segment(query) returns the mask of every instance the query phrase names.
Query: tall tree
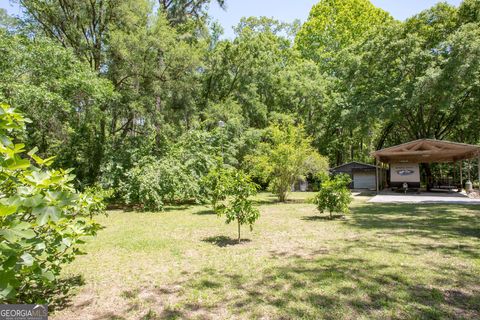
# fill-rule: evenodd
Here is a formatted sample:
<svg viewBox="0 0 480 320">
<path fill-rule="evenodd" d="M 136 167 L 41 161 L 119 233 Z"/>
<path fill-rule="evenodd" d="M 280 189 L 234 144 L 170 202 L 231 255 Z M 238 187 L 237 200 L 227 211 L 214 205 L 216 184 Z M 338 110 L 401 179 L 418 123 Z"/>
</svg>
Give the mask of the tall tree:
<svg viewBox="0 0 480 320">
<path fill-rule="evenodd" d="M 205 107 L 212 103 L 222 103 L 233 99 L 241 106 L 244 119 L 249 126 L 260 128 L 267 126 L 269 114 L 274 111 L 289 112 L 295 107 L 284 105 L 285 100 L 279 101 L 279 84 L 282 80 L 282 86 L 287 83 L 279 78 L 288 76 L 281 71 L 287 68 L 292 71 L 288 66 L 293 52 L 289 35 L 297 26 L 288 24 L 264 17 L 243 18 L 235 29 L 237 36 L 233 41 L 225 40 L 218 43 L 207 59 L 204 76 L 204 103 Z"/>
<path fill-rule="evenodd" d="M 471 115 L 477 113 L 476 103 L 479 99 L 480 52 L 479 29 L 476 23 L 461 24 L 456 8 L 446 4 L 440 4 L 400 24 L 388 28 L 382 33 L 360 45 L 352 51 L 350 70 L 351 77 L 344 80 L 351 84 L 350 99 L 361 102 L 361 110 L 365 110 L 365 119 L 374 119 L 380 117 L 384 120 L 385 128 L 392 139 L 403 137 L 407 139 L 432 138 L 442 139 L 456 137 L 469 122 L 479 123 Z M 393 127 L 387 123 L 394 123 Z"/>
<path fill-rule="evenodd" d="M 96 71 L 100 71 L 105 58 L 105 52 L 108 41 L 108 33 L 110 25 L 116 20 L 120 19 L 117 10 L 123 1 L 117 0 L 56 0 L 52 1 L 32 0 L 19 0 L 20 5 L 26 10 L 32 22 L 38 24 L 39 28 L 52 38 L 55 39 L 65 47 L 70 47 L 74 49 L 77 55 L 89 63 L 92 68 Z"/>
<path fill-rule="evenodd" d="M 304 57 L 315 60 L 326 67 L 331 60 L 335 57 L 338 52 L 352 44 L 363 39 L 368 32 L 392 20 L 391 16 L 386 12 L 376 7 L 368 0 L 322 0 L 312 7 L 308 20 L 303 25 L 296 37 L 295 44 Z"/>
<path fill-rule="evenodd" d="M 208 2 L 194 2 L 168 1 L 169 6 L 185 5 L 184 22 L 181 26 L 172 27 L 166 13 L 153 2 L 148 0 L 83 0 L 79 1 L 61 0 L 48 1 L 36 0 L 23 0 L 19 2 L 24 7 L 31 24 L 67 48 L 71 48 L 79 58 L 89 63 L 93 70 L 113 83 L 118 98 L 115 105 L 103 105 L 98 116 L 98 125 L 100 129 L 97 140 L 103 146 L 102 157 L 106 157 L 103 166 L 104 171 L 120 169 L 125 170 L 132 164 L 131 158 L 142 150 L 142 155 L 149 150 L 154 154 L 165 146 L 165 141 L 178 136 L 185 130 L 194 126 L 197 118 L 196 101 L 200 84 L 201 57 L 206 47 L 205 34 L 198 32 L 203 20 L 191 27 L 188 22 L 196 18 L 188 16 L 192 10 L 199 13 Z"/>
<path fill-rule="evenodd" d="M 0 30 L 0 44 L 2 51 L 0 62 L 0 99 L 14 105 L 34 122 L 27 127 L 29 132 L 27 144 L 30 148 L 37 146 L 41 156 L 58 156 L 56 165 L 76 168 L 76 175 L 79 180 L 87 183 L 92 182 L 99 173 L 104 147 L 100 138 L 102 129 L 98 120 L 102 115 L 102 110 L 108 107 L 115 99 L 113 87 L 109 81 L 101 78 L 86 65 L 78 60 L 73 53 L 48 39 L 40 38 L 33 40 L 27 37 L 10 35 Z"/>
<path fill-rule="evenodd" d="M 205 10 L 211 2 L 211 0 L 157 0 L 161 10 L 166 13 L 168 19 L 172 25 L 177 25 L 186 21 L 190 18 L 201 19 L 205 18 L 207 14 Z M 221 8 L 225 8 L 225 0 L 217 0 L 215 1 Z"/>
</svg>

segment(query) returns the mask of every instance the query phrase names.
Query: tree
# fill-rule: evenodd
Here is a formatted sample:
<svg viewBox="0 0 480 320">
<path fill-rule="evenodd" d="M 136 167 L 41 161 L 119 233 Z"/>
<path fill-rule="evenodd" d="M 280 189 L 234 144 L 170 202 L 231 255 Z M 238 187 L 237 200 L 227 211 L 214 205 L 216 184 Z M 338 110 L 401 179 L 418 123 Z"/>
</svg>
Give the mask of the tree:
<svg viewBox="0 0 480 320">
<path fill-rule="evenodd" d="M 73 187 L 71 170 L 51 169 L 53 158 L 43 159 L 36 155 L 37 148 L 25 153 L 24 143 L 17 143 L 11 136 L 23 137 L 25 130 L 25 123 L 29 121 L 7 105 L 0 103 L 0 176 L 1 180 L 0 189 L 0 300 L 12 303 L 31 303 L 48 302 L 51 298 L 51 292 L 56 284 L 55 280 L 60 273 L 64 264 L 71 262 L 81 252 L 79 248 L 85 237 L 92 236 L 102 227 L 92 219 L 95 215 L 103 211 L 102 196 L 89 191 L 80 194 Z"/>
<path fill-rule="evenodd" d="M 158 160 L 150 156 L 146 156 L 139 161 L 135 166 L 126 172 L 124 181 L 120 184 L 120 191 L 126 204 L 140 206 L 141 210 L 150 211 L 162 210 L 166 204 L 176 204 L 196 200 L 198 192 L 198 185 L 186 166 L 177 159 L 173 157 L 164 157 Z"/>
<path fill-rule="evenodd" d="M 202 19 L 207 15 L 205 9 L 211 2 L 211 0 L 158 0 L 158 2 L 162 11 L 167 13 L 168 19 L 172 25 L 176 25 L 181 23 L 185 23 L 189 18 Z M 217 0 L 215 1 L 221 8 L 225 9 L 225 0 Z"/>
<path fill-rule="evenodd" d="M 109 178 L 125 172 L 150 149 L 148 155 L 161 156 L 169 140 L 175 142 L 184 132 L 198 125 L 196 101 L 200 91 L 201 58 L 207 46 L 206 33 L 199 30 L 200 26 L 190 26 L 189 22 L 192 18 L 188 16 L 191 10 L 203 12 L 207 1 L 167 1 L 168 6 L 186 9 L 183 24 L 173 27 L 164 11 L 147 0 L 59 1 L 21 0 L 20 4 L 25 8 L 26 18 L 33 32 L 29 33 L 29 37 L 41 38 L 44 34 L 74 53 L 79 59 L 89 64 L 92 71 L 109 80 L 113 86 L 116 99 L 100 105 L 95 115 L 95 126 L 73 131 L 77 134 L 76 144 L 80 146 L 88 145 L 87 150 L 96 151 L 96 159 L 89 164 L 95 167 L 95 172 L 88 172 L 88 177 L 78 176 L 82 183 L 90 184 L 98 180 L 100 168 L 110 181 L 119 182 L 118 178 Z M 96 138 L 92 140 L 81 138 L 89 134 L 94 134 Z M 72 158 L 77 160 L 78 156 L 72 152 Z M 97 148 L 91 147 L 97 143 Z M 199 24 L 205 23 L 200 19 Z"/>
<path fill-rule="evenodd" d="M 295 25 L 281 23 L 275 20 L 263 17 L 258 18 L 243 18 L 235 30 L 237 37 L 232 41 L 226 40 L 219 42 L 207 57 L 204 78 L 204 98 L 203 103 L 206 110 L 212 104 L 224 104 L 234 102 L 240 106 L 245 125 L 256 128 L 263 128 L 268 125 L 268 116 L 271 111 L 287 112 L 277 101 L 277 91 L 279 80 L 279 75 L 288 64 L 288 60 L 292 52 L 290 39 L 286 36 Z"/>
<path fill-rule="evenodd" d="M 308 20 L 302 26 L 295 39 L 295 45 L 300 51 L 305 58 L 312 59 L 319 63 L 323 66 L 327 66 L 331 59 L 335 57 L 338 52 L 356 42 L 362 41 L 368 32 L 393 20 L 388 13 L 376 7 L 368 0 L 322 0 L 312 7 Z"/>
<path fill-rule="evenodd" d="M 480 85 L 478 78 L 480 71 L 480 48 L 478 23 L 462 24 L 455 7 L 442 3 L 409 19 L 404 23 L 399 23 L 388 27 L 371 39 L 352 48 L 347 64 L 348 68 L 344 82 L 349 84 L 346 99 L 352 103 L 357 102 L 356 110 L 353 114 L 372 124 L 381 119 L 383 127 L 378 148 L 385 143 L 395 143 L 424 138 L 445 139 L 449 138 L 469 142 L 475 142 L 473 136 L 466 132 L 472 132 L 473 126 L 478 126 L 478 109 L 476 102 L 480 97 Z"/>
<path fill-rule="evenodd" d="M 5 30 L 8 32 L 15 32 L 20 22 L 17 18 L 10 16 L 4 8 L 0 8 L 0 28 Z"/>
<path fill-rule="evenodd" d="M 73 48 L 78 56 L 83 60 L 89 63 L 92 69 L 98 72 L 104 66 L 106 49 L 108 42 L 108 33 L 113 21 L 121 18 L 118 11 L 121 6 L 122 1 L 118 0 L 91 1 L 87 0 L 69 0 L 63 1 L 59 0 L 51 1 L 27 0 L 20 0 L 20 5 L 25 8 L 32 21 L 48 36 L 56 40 L 66 48 Z"/>
<path fill-rule="evenodd" d="M 112 84 L 107 80 L 101 78 L 86 65 L 78 60 L 70 49 L 63 48 L 51 40 L 41 37 L 34 39 L 20 35 L 10 35 L 0 30 L 0 44 L 2 51 L 0 62 L 0 99 L 12 105 L 32 119 L 32 124 L 27 125 L 28 136 L 25 142 L 28 148 L 38 147 L 38 154 L 43 157 L 58 155 L 54 166 L 75 168 L 76 177 L 82 185 L 93 183 L 99 175 L 106 142 L 102 134 L 103 129 L 99 120 L 103 118 L 103 112 L 116 98 Z"/>
<path fill-rule="evenodd" d="M 252 231 L 253 225 L 259 217 L 259 210 L 253 206 L 252 202 L 249 198 L 257 193 L 257 185 L 251 181 L 250 177 L 240 170 L 234 170 L 225 176 L 227 179 L 217 186 L 217 188 L 226 188 L 227 197 L 221 197 L 228 200 L 221 206 L 217 206 L 217 214 L 220 216 L 225 215 L 227 224 L 228 224 L 236 220 L 238 229 L 238 243 L 241 243 L 241 226 L 247 223 Z"/>
<path fill-rule="evenodd" d="M 346 159 L 368 161 L 370 151 L 412 140 L 423 138 L 447 139 L 475 143 L 479 140 L 474 128 L 479 125 L 478 109 L 474 106 L 478 98 L 478 35 L 478 22 L 473 22 L 476 12 L 473 3 L 464 3 L 459 10 L 447 4 L 440 4 L 413 17 L 404 22 L 394 22 L 377 29 L 361 42 L 354 43 L 337 54 L 334 64 L 335 74 L 327 87 L 325 111 L 322 116 L 323 121 L 318 121 L 315 143 L 322 154 L 328 155 L 332 163 L 342 164 Z M 429 169 L 425 166 L 427 174 Z"/>
<path fill-rule="evenodd" d="M 271 191 L 278 196 L 279 201 L 285 202 L 288 191 L 297 179 L 305 179 L 308 174 L 316 175 L 327 170 L 328 166 L 326 159 L 316 152 L 311 145 L 311 138 L 307 137 L 302 126 L 295 126 L 289 117 L 275 122 L 265 129 L 263 141 L 258 148 L 257 152 L 247 157 L 247 164 L 254 174 L 268 184 Z"/>
<path fill-rule="evenodd" d="M 458 9 L 459 13 L 459 17 L 460 21 L 464 24 L 473 22 L 476 23 L 480 22 L 480 2 L 477 0 L 463 0 Z"/>
<path fill-rule="evenodd" d="M 345 174 L 340 174 L 332 177 L 325 175 L 321 177 L 322 181 L 320 190 L 317 194 L 314 200 L 318 210 L 322 213 L 327 210 L 329 211 L 330 219 L 333 219 L 333 212 L 345 214 L 349 212 L 349 206 L 352 200 L 351 193 L 348 187 L 351 182 L 351 180 L 349 176 Z"/>
</svg>

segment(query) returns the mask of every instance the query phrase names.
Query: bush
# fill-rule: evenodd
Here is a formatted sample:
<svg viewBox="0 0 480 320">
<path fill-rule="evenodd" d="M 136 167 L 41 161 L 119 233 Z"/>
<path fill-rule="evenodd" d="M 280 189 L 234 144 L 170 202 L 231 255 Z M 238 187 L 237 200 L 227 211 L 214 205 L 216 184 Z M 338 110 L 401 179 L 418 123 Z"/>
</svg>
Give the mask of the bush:
<svg viewBox="0 0 480 320">
<path fill-rule="evenodd" d="M 192 201 L 201 202 L 201 181 L 215 165 L 217 157 L 221 151 L 219 147 L 215 146 L 214 136 L 207 132 L 192 130 L 181 137 L 178 142 L 172 145 L 164 157 L 158 158 L 151 156 L 143 157 L 134 167 L 127 171 L 125 179 L 120 186 L 120 192 L 127 204 L 141 205 L 144 210 L 162 210 L 165 204 L 188 202 Z"/>
<path fill-rule="evenodd" d="M 63 265 L 70 262 L 81 252 L 78 247 L 86 236 L 93 236 L 102 227 L 93 220 L 93 216 L 103 211 L 102 196 L 90 189 L 81 194 L 75 190 L 72 183 L 74 176 L 70 174 L 71 170 L 49 169 L 54 158 L 42 159 L 35 155 L 36 150 L 25 153 L 24 144 L 16 144 L 11 136 L 15 134 L 21 137 L 24 133 L 26 119 L 5 104 L 0 104 L 0 262 L 0 300 L 7 302 L 19 302 L 28 303 L 49 302 L 48 294 L 54 287 Z"/>
<path fill-rule="evenodd" d="M 345 214 L 349 212 L 349 206 L 352 200 L 351 193 L 348 187 L 351 182 L 351 180 L 349 176 L 345 174 L 340 174 L 333 177 L 323 176 L 320 190 L 315 197 L 314 201 L 317 206 L 318 210 L 322 213 L 327 210 L 329 211 L 331 220 L 333 212 Z"/>
<path fill-rule="evenodd" d="M 193 179 L 188 169 L 184 164 L 173 158 L 167 158 L 159 160 L 152 157 L 145 157 L 132 169 L 127 172 L 127 179 L 122 185 L 126 204 L 140 204 L 144 210 L 162 210 L 166 203 L 176 203 L 183 202 L 197 198 L 199 188 L 198 182 Z"/>
</svg>

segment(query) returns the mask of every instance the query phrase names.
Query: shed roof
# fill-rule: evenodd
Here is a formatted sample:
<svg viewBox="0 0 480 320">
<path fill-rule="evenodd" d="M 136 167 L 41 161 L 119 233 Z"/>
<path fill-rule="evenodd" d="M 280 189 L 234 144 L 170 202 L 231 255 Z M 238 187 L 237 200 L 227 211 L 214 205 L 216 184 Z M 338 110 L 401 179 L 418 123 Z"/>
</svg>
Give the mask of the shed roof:
<svg viewBox="0 0 480 320">
<path fill-rule="evenodd" d="M 346 163 L 330 169 L 332 171 L 338 170 L 342 168 L 346 168 L 348 167 L 349 169 L 358 168 L 369 168 L 374 169 L 378 168 L 374 165 L 364 163 L 355 161 L 351 161 L 353 162 Z"/>
<path fill-rule="evenodd" d="M 472 158 L 480 156 L 480 146 L 434 139 L 420 139 L 414 141 L 383 149 L 373 152 L 372 155 L 381 162 L 386 163 L 394 163 L 398 162 L 415 163 L 449 162 L 453 162 Z"/>
</svg>

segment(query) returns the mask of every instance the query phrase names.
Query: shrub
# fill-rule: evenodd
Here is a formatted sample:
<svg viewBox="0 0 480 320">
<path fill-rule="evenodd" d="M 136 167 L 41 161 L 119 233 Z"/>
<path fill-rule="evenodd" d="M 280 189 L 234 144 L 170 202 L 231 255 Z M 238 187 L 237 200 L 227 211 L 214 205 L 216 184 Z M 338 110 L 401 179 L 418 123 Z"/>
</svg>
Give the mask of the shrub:
<svg viewBox="0 0 480 320">
<path fill-rule="evenodd" d="M 51 169 L 53 158 L 43 159 L 35 155 L 36 149 L 26 154 L 22 143 L 14 143 L 13 135 L 23 136 L 26 119 L 7 105 L 1 103 L 0 108 L 0 274 L 0 300 L 8 302 L 49 302 L 48 294 L 55 285 L 63 265 L 70 262 L 81 252 L 78 245 L 83 243 L 84 237 L 94 235 L 102 227 L 93 220 L 93 216 L 103 211 L 102 196 L 90 189 L 81 194 L 75 190 L 72 183 L 74 176 L 70 174 L 71 170 Z"/>
<path fill-rule="evenodd" d="M 322 213 L 327 210 L 329 211 L 331 220 L 333 212 L 345 214 L 349 212 L 349 206 L 352 200 L 351 193 L 348 187 L 351 181 L 350 177 L 345 174 L 341 174 L 331 177 L 327 176 L 323 177 L 320 190 L 315 197 L 314 201 L 317 206 L 318 210 Z"/>
<path fill-rule="evenodd" d="M 123 189 L 125 202 L 128 204 L 140 204 L 144 210 L 162 210 L 166 203 L 177 203 L 197 198 L 198 190 L 199 189 L 197 181 L 193 180 L 187 168 L 184 164 L 173 158 L 166 158 L 159 160 L 152 157 L 145 157 L 133 168 L 127 172 L 126 179 L 121 188 Z"/>
<path fill-rule="evenodd" d="M 220 151 L 219 147 L 214 146 L 214 140 L 210 133 L 193 130 L 182 135 L 177 143 L 173 144 L 162 158 L 147 156 L 140 159 L 135 166 L 126 172 L 124 181 L 120 185 L 120 193 L 127 204 L 141 205 L 146 210 L 162 210 L 165 204 L 187 202 L 192 201 L 201 202 L 201 196 L 200 183 L 214 165 Z"/>
</svg>

